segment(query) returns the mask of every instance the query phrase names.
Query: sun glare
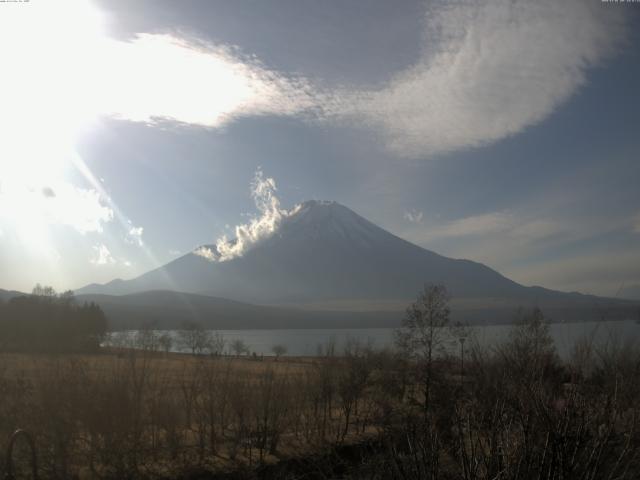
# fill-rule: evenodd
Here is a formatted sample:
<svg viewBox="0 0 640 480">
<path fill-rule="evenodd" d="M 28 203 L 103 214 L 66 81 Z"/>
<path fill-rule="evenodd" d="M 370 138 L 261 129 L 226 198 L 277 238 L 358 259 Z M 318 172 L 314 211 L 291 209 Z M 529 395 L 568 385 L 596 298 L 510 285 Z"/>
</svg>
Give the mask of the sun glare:
<svg viewBox="0 0 640 480">
<path fill-rule="evenodd" d="M 23 249 L 46 261 L 57 261 L 58 255 L 51 241 L 48 226 L 55 223 L 71 224 L 80 231 L 92 228 L 90 212 L 86 212 L 87 208 L 100 208 L 99 202 L 92 198 L 81 198 L 91 195 L 90 191 L 77 189 L 65 181 L 65 176 L 73 166 L 75 150 L 74 146 L 79 130 L 95 117 L 96 111 L 92 104 L 91 79 L 93 72 L 90 65 L 93 52 L 104 41 L 101 16 L 87 1 L 73 0 L 59 2 L 34 0 L 24 3 L 4 3 L 0 17 L 0 58 L 3 73 L 0 85 L 0 217 L 11 235 Z"/>
<path fill-rule="evenodd" d="M 0 144 L 0 160 L 3 181 L 36 184 L 59 177 L 69 165 L 77 130 L 95 115 L 89 92 L 91 71 L 87 71 L 87 58 L 91 58 L 94 48 L 103 40 L 100 16 L 87 2 L 78 0 L 56 2 L 36 1 L 25 3 L 4 4 L 0 21 L 0 56 L 3 68 L 2 88 L 0 92 L 0 124 L 3 140 Z"/>
<path fill-rule="evenodd" d="M 17 237 L 23 246 L 35 241 L 43 249 L 47 248 L 48 226 L 53 225 L 69 225 L 80 233 L 101 231 L 102 224 L 113 220 L 126 224 L 126 218 L 112 202 L 75 148 L 80 133 L 96 119 L 106 117 L 148 123 L 165 120 L 206 127 L 217 127 L 238 114 L 267 112 L 266 106 L 274 102 L 284 105 L 282 90 L 288 88 L 287 81 L 225 48 L 191 42 L 169 35 L 139 34 L 127 41 L 110 38 L 106 33 L 104 17 L 88 0 L 57 1 L 33 0 L 27 3 L 3 3 L 0 18 L 0 59 L 3 73 L 0 92 L 0 219 Z M 69 184 L 71 170 L 85 178 L 88 190 Z"/>
<path fill-rule="evenodd" d="M 81 127 L 100 115 L 144 122 L 166 119 L 210 127 L 220 125 L 230 114 L 245 110 L 259 112 L 265 103 L 278 95 L 278 88 L 270 83 L 268 72 L 244 63 L 225 50 L 191 44 L 171 36 L 142 34 L 127 42 L 106 37 L 102 15 L 87 0 L 72 0 L 61 2 L 36 0 L 26 3 L 5 4 L 0 19 L 0 54 L 3 70 L 2 88 L 0 92 L 0 128 L 3 134 L 0 150 L 1 179 L 36 184 L 59 177 L 70 167 L 74 142 Z"/>
</svg>

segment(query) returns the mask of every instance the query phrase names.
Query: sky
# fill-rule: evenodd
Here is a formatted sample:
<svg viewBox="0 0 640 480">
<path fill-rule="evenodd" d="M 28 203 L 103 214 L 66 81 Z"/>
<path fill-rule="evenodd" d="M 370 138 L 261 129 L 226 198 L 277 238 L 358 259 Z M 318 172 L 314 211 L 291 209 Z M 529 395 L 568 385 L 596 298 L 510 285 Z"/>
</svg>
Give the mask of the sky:
<svg viewBox="0 0 640 480">
<path fill-rule="evenodd" d="M 3 69 L 0 92 L 0 288 L 28 291 L 38 282 L 60 290 L 136 276 L 234 232 L 257 212 L 250 186 L 257 172 L 276 186 L 278 204 L 288 209 L 307 199 L 336 200 L 394 234 L 443 255 L 482 262 L 521 284 L 613 296 L 623 287 L 640 283 L 640 54 L 639 3 L 580 0 L 401 1 L 320 2 L 309 0 L 59 1 L 32 0 L 25 3 L 0 3 L 0 59 Z"/>
</svg>

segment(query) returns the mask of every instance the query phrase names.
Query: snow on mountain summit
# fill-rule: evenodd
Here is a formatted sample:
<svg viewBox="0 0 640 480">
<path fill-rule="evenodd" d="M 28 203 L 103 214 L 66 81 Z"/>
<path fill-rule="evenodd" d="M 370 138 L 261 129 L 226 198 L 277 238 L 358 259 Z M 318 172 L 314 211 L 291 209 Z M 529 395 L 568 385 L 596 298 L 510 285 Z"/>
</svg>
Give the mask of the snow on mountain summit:
<svg viewBox="0 0 640 480">
<path fill-rule="evenodd" d="M 335 241 L 353 242 L 353 246 L 365 248 L 370 247 L 378 241 L 380 236 L 385 236 L 390 234 L 374 224 L 365 219 L 348 208 L 334 201 L 323 201 L 311 200 L 300 204 L 289 217 L 283 221 L 277 233 L 280 238 L 298 235 L 304 236 L 310 239 L 320 239 Z"/>
</svg>

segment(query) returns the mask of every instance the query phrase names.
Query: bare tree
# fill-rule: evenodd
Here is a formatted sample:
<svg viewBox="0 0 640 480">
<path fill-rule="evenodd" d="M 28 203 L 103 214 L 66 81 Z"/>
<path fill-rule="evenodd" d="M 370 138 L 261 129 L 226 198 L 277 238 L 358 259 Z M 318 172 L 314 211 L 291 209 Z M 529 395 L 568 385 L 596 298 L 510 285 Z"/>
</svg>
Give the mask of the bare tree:
<svg viewBox="0 0 640 480">
<path fill-rule="evenodd" d="M 38 283 L 32 290 L 32 295 L 40 297 L 43 299 L 48 299 L 52 300 L 56 299 L 57 295 L 55 289 L 50 286 L 43 286 Z"/>
<path fill-rule="evenodd" d="M 333 334 L 323 343 L 319 343 L 316 349 L 318 357 L 328 357 L 326 358 L 334 357 L 336 353 L 336 338 Z"/>
<path fill-rule="evenodd" d="M 158 339 L 158 343 L 160 347 L 165 353 L 169 353 L 170 352 L 173 345 L 173 339 L 169 333 L 168 332 L 164 332 Z"/>
<path fill-rule="evenodd" d="M 541 310 L 536 307 L 530 313 L 520 310 L 515 324 L 510 332 L 508 341 L 498 349 L 515 375 L 522 383 L 534 381 L 548 373 L 549 367 L 558 363 L 558 359 L 554 343 L 549 330 L 549 324 Z"/>
<path fill-rule="evenodd" d="M 279 344 L 272 346 L 272 352 L 276 357 L 276 361 L 278 360 L 280 356 L 287 354 L 287 350 L 286 346 Z"/>
<path fill-rule="evenodd" d="M 207 349 L 210 355 L 217 356 L 222 356 L 226 345 L 226 340 L 222 334 L 218 332 L 208 332 L 207 345 Z"/>
<path fill-rule="evenodd" d="M 242 354 L 247 353 L 249 349 L 245 343 L 242 339 L 236 339 L 231 342 L 230 347 L 237 357 L 241 356 Z"/>
<path fill-rule="evenodd" d="M 436 354 L 443 347 L 447 334 L 444 328 L 448 325 L 450 320 L 449 297 L 446 288 L 442 285 L 425 285 L 424 289 L 418 296 L 416 301 L 408 307 L 400 329 L 396 330 L 396 345 L 417 361 L 419 381 L 421 385 L 424 399 L 423 405 L 425 413 L 428 412 L 433 376 L 433 361 Z"/>
<path fill-rule="evenodd" d="M 179 330 L 179 335 L 183 348 L 190 350 L 193 355 L 202 354 L 207 347 L 209 337 L 208 333 L 201 324 L 188 322 L 183 325 L 183 330 Z"/>
<path fill-rule="evenodd" d="M 372 349 L 371 345 L 362 345 L 356 338 L 348 338 L 344 349 L 343 364 L 342 368 L 338 371 L 337 388 L 339 403 L 344 419 L 344 427 L 339 436 L 340 443 L 344 441 L 349 431 L 349 427 L 352 419 L 352 414 L 358 415 L 358 404 L 363 395 L 369 379 L 372 369 L 371 358 Z"/>
<path fill-rule="evenodd" d="M 137 331 L 133 340 L 136 348 L 140 349 L 145 351 L 154 352 L 158 350 L 160 345 L 159 341 L 159 337 L 157 333 L 149 327 L 146 326 L 141 329 Z"/>
</svg>

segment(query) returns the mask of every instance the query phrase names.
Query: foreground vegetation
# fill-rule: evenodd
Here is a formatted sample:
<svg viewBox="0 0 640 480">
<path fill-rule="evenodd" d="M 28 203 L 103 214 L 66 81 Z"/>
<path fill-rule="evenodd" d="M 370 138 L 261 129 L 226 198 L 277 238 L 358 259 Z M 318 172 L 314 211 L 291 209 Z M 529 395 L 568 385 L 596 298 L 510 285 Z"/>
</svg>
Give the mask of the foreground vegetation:
<svg viewBox="0 0 640 480">
<path fill-rule="evenodd" d="M 449 327 L 446 290 L 430 286 L 408 311 L 394 351 L 376 351 L 352 340 L 341 353 L 325 347 L 321 356 L 312 359 L 276 358 L 263 360 L 210 355 L 185 355 L 165 353 L 155 348 L 123 349 L 101 354 L 3 354 L 0 358 L 0 438 L 5 438 L 18 425 L 35 435 L 41 478 L 211 478 L 231 471 L 238 478 L 290 478 L 517 479 L 613 479 L 638 477 L 640 444 L 637 425 L 640 402 L 640 353 L 635 347 L 614 341 L 597 348 L 587 339 L 578 343 L 571 359 L 562 362 L 556 354 L 541 311 L 522 315 L 507 341 L 491 350 L 479 350 L 464 327 Z M 448 357 L 441 352 L 452 341 L 458 342 L 459 354 Z M 303 467 L 286 459 L 304 459 Z M 264 467 L 280 461 L 281 469 Z M 346 446 L 354 446 L 345 457 Z M 25 468 L 26 458 L 17 462 Z"/>
</svg>

